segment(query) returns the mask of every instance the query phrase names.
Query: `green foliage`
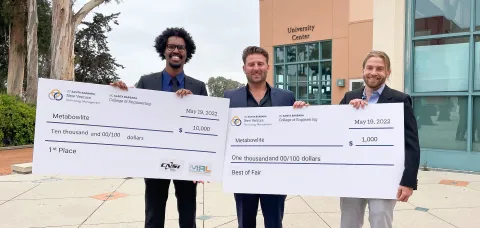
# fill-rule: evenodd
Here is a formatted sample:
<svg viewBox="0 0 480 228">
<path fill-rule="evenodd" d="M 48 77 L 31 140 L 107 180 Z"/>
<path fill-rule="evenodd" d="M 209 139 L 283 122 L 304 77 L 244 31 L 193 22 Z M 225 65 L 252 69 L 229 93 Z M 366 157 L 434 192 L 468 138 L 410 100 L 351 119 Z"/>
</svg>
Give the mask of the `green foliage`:
<svg viewBox="0 0 480 228">
<path fill-rule="evenodd" d="M 11 96 L 6 94 L 0 94 L 0 146 L 15 146 L 20 145 L 33 144 L 34 140 L 34 130 L 35 126 L 36 110 L 35 106 L 25 103 L 18 97 Z"/>
<path fill-rule="evenodd" d="M 110 50 L 108 46 L 107 35 L 105 35 L 113 29 L 110 24 L 113 20 L 113 24 L 118 25 L 117 18 L 120 13 L 116 13 L 106 16 L 96 12 L 92 22 L 81 22 L 85 27 L 81 29 L 76 33 L 75 46 L 74 50 L 75 54 L 75 81 L 80 82 L 85 82 L 99 84 L 108 84 L 119 79 L 116 69 L 120 66 L 123 70 L 124 66 L 116 62 L 116 60 L 109 52 Z"/>
<path fill-rule="evenodd" d="M 229 79 L 224 78 L 226 77 L 219 76 L 217 77 L 210 77 L 207 83 L 208 89 L 210 93 L 210 96 L 217 97 L 223 97 L 224 91 L 229 90 L 236 89 L 241 87 L 245 85 L 241 83 L 240 82 Z"/>
</svg>

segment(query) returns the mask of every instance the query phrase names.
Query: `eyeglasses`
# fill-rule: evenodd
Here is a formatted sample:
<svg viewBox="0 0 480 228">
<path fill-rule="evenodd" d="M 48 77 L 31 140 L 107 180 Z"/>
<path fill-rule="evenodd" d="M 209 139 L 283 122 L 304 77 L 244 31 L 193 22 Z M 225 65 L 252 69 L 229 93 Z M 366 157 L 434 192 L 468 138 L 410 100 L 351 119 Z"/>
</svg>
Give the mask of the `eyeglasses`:
<svg viewBox="0 0 480 228">
<path fill-rule="evenodd" d="M 177 48 L 180 52 L 184 52 L 186 49 L 187 48 L 183 45 L 168 44 L 167 46 L 167 50 L 172 51 L 176 50 L 174 49 Z"/>
</svg>

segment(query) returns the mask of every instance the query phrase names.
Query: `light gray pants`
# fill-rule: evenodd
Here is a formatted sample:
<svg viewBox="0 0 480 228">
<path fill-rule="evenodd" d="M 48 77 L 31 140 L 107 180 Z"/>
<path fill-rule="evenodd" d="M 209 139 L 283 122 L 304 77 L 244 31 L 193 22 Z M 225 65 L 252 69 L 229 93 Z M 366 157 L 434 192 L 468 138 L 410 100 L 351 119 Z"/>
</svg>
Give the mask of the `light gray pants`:
<svg viewBox="0 0 480 228">
<path fill-rule="evenodd" d="M 365 210 L 368 202 L 369 208 L 369 220 L 371 228 L 392 228 L 393 215 L 393 211 L 396 204 L 396 200 L 376 199 L 347 198 L 346 198 L 340 198 L 341 216 L 341 228 L 362 228 L 364 221 Z"/>
</svg>

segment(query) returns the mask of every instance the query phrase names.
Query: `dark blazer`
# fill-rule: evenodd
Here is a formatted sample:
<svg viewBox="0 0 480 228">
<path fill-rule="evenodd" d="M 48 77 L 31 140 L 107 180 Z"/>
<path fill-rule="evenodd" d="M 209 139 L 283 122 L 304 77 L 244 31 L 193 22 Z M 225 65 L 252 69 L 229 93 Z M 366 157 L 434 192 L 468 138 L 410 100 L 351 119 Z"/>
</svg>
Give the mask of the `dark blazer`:
<svg viewBox="0 0 480 228">
<path fill-rule="evenodd" d="M 137 88 L 162 91 L 163 83 L 163 71 L 155 73 L 154 73 L 147 75 L 141 76 L 137 85 L 136 88 Z M 201 81 L 186 75 L 185 76 L 184 81 L 184 85 L 185 89 L 190 90 L 193 94 L 198 95 L 208 96 L 208 95 L 205 83 Z"/>
<path fill-rule="evenodd" d="M 271 88 L 270 97 L 271 95 L 272 106 L 292 106 L 295 102 L 295 98 L 292 92 L 290 91 L 273 87 L 269 87 Z M 224 98 L 230 98 L 230 108 L 243 107 L 247 107 L 247 91 L 246 86 L 233 90 L 229 90 L 224 92 Z"/>
<path fill-rule="evenodd" d="M 405 169 L 400 184 L 401 186 L 410 187 L 416 190 L 418 185 L 418 181 L 417 178 L 420 160 L 420 149 L 417 124 L 412 105 L 412 98 L 408 95 L 399 91 L 392 89 L 386 85 L 377 103 L 404 103 L 404 120 L 405 154 Z M 350 101 L 354 99 L 361 99 L 363 94 L 364 87 L 346 93 L 340 103 L 341 104 L 349 104 Z"/>
</svg>

